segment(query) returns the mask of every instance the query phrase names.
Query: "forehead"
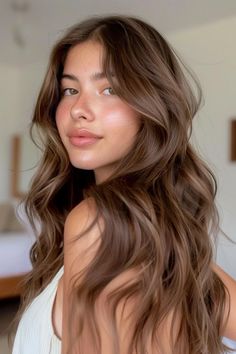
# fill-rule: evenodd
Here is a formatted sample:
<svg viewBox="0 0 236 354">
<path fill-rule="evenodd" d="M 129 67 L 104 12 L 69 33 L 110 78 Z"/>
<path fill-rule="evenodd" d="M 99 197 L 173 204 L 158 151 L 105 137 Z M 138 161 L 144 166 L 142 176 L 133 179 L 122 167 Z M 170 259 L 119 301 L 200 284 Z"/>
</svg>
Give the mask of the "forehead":
<svg viewBox="0 0 236 354">
<path fill-rule="evenodd" d="M 66 57 L 66 59 L 64 65 L 64 71 L 67 71 L 67 69 L 75 70 L 80 68 L 84 70 L 89 70 L 90 67 L 95 68 L 93 67 L 102 68 L 104 50 L 101 44 L 100 43 L 95 41 L 90 40 L 85 42 L 76 45 L 70 49 Z"/>
</svg>

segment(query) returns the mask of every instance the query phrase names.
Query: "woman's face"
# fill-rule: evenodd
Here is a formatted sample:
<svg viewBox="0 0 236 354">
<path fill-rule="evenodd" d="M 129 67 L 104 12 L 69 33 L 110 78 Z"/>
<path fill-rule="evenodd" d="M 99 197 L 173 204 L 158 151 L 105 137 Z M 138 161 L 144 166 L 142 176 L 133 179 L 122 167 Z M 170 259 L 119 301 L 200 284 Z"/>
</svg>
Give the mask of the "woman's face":
<svg viewBox="0 0 236 354">
<path fill-rule="evenodd" d="M 72 165 L 81 169 L 94 170 L 96 183 L 104 181 L 112 172 L 116 164 L 129 150 L 134 141 L 140 126 L 140 121 L 138 113 L 133 110 L 128 104 L 115 95 L 107 79 L 102 72 L 102 60 L 103 48 L 98 42 L 92 41 L 88 41 L 77 45 L 70 50 L 67 56 L 64 67 L 61 83 L 61 99 L 57 108 L 56 115 L 56 122 L 59 134 L 71 161 Z"/>
</svg>

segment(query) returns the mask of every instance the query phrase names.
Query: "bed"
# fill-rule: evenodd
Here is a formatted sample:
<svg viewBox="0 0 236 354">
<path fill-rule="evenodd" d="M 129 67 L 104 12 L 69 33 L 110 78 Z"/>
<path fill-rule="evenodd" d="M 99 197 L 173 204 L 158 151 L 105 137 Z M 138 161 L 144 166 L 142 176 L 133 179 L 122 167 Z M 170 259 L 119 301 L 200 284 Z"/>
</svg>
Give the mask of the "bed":
<svg viewBox="0 0 236 354">
<path fill-rule="evenodd" d="M 23 136 L 16 135 L 11 138 L 11 173 L 9 177 L 10 179 L 10 192 L 9 199 L 0 202 L 0 299 L 18 296 L 22 293 L 22 288 L 21 283 L 25 276 L 31 270 L 31 265 L 29 255 L 30 249 L 35 240 L 33 232 L 25 215 L 23 206 L 20 202 L 26 193 L 21 187 L 21 180 L 25 181 L 26 177 L 24 170 L 31 170 L 31 166 L 24 166 L 22 164 L 25 159 L 23 155 L 23 143 L 22 145 Z M 30 150 L 32 148 L 26 147 Z"/>
<path fill-rule="evenodd" d="M 22 231 L 20 232 L 1 232 L 0 235 L 0 299 L 18 296 L 21 294 L 22 288 L 21 283 L 24 277 L 31 269 L 31 265 L 29 256 L 29 252 L 34 240 L 26 231 Z"/>
</svg>

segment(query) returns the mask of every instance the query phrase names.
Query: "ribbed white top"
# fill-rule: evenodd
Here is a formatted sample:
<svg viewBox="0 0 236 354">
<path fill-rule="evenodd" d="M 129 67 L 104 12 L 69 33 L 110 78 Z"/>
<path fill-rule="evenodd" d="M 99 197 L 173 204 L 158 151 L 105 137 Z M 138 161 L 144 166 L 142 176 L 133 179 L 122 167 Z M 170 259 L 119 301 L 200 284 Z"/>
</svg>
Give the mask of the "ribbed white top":
<svg viewBox="0 0 236 354">
<path fill-rule="evenodd" d="M 56 274 L 48 286 L 33 300 L 24 313 L 19 324 L 14 342 L 13 350 L 12 354 L 61 354 L 61 342 L 54 332 L 52 322 L 52 309 L 57 290 L 58 282 L 64 271 L 64 267 L 62 267 Z"/>
</svg>

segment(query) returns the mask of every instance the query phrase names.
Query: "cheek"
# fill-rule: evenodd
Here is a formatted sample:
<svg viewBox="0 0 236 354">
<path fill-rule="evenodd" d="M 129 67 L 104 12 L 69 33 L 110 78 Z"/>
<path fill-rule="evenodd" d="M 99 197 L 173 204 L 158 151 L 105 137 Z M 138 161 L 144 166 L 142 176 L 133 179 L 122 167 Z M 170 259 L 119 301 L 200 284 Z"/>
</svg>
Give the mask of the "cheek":
<svg viewBox="0 0 236 354">
<path fill-rule="evenodd" d="M 114 105 L 112 107 L 107 113 L 107 114 L 103 116 L 106 117 L 106 126 L 107 128 L 112 130 L 114 134 L 119 134 L 123 132 L 125 135 L 131 133 L 136 132 L 139 130 L 140 124 L 139 114 L 136 112 L 126 104 L 120 103 L 122 104 Z"/>
<path fill-rule="evenodd" d="M 131 140 L 135 137 L 138 132 L 140 124 L 137 116 L 132 116 L 127 114 L 127 112 L 123 112 L 125 113 L 118 117 L 117 118 L 116 116 L 114 120 L 111 120 L 110 125 L 111 129 L 113 132 L 113 136 L 118 138 L 125 143 L 127 141 Z"/>
<path fill-rule="evenodd" d="M 65 106 L 66 105 L 60 104 L 59 104 L 56 110 L 55 119 L 58 130 L 60 131 L 61 127 L 66 123 L 66 121 L 67 113 L 66 115 L 67 110 Z"/>
</svg>

